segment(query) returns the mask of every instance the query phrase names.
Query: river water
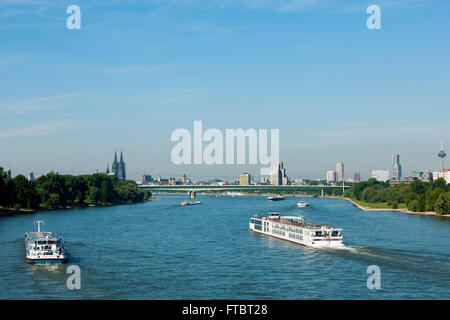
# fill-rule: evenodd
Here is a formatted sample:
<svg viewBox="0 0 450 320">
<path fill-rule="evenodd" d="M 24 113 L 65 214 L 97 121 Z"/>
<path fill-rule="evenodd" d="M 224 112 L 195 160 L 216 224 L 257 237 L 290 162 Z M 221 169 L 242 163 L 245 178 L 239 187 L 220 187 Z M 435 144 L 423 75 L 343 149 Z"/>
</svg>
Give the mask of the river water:
<svg viewBox="0 0 450 320">
<path fill-rule="evenodd" d="M 43 212 L 0 216 L 0 232 L 2 243 L 0 253 L 0 299 L 450 299 L 450 219 L 393 212 L 365 212 L 340 199 L 306 199 L 312 206 L 300 209 L 294 206 L 301 198 L 293 198 L 271 203 L 261 196 L 234 197 L 220 196 L 197 196 L 203 204 L 183 207 L 178 205 L 188 197 L 179 195 L 159 195 L 160 200 L 140 204 Z M 248 231 L 249 218 L 255 213 L 266 214 L 270 211 L 278 211 L 282 215 L 303 215 L 307 221 L 321 223 L 343 228 L 345 249 L 314 249 Z M 23 238 L 24 232 L 34 231 L 33 220 L 46 220 L 42 230 L 51 231 L 66 239 L 71 255 L 68 264 L 44 266 L 27 264 L 25 260 Z M 66 283 L 67 277 L 66 268 L 71 265 L 78 265 L 81 271 L 81 290 L 68 290 Z M 367 288 L 367 267 L 376 264 L 380 269 L 381 290 Z"/>
</svg>

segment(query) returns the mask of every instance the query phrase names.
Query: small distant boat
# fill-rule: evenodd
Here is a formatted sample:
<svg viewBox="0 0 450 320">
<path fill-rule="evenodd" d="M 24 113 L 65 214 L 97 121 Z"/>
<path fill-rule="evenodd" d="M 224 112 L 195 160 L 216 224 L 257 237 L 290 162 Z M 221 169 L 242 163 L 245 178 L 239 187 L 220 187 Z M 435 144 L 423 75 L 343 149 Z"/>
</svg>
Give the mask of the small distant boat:
<svg viewBox="0 0 450 320">
<path fill-rule="evenodd" d="M 297 203 L 297 207 L 302 208 L 309 206 L 309 203 L 305 201 L 299 201 L 301 202 Z"/>
<path fill-rule="evenodd" d="M 228 191 L 223 194 L 226 196 L 233 196 L 231 197 L 238 196 L 244 196 L 245 194 L 241 192 L 232 192 Z"/>
<path fill-rule="evenodd" d="M 67 261 L 68 257 L 68 252 L 65 241 L 61 238 L 58 238 L 50 232 L 41 232 L 40 227 L 40 223 L 44 224 L 44 221 L 35 221 L 38 225 L 38 231 L 36 232 L 25 233 L 25 249 L 27 262 L 34 264 L 60 264 Z"/>
<path fill-rule="evenodd" d="M 192 205 L 202 204 L 201 203 L 200 201 L 183 201 L 182 203 L 181 201 L 181 206 Z"/>
<path fill-rule="evenodd" d="M 268 197 L 267 200 L 272 201 L 278 201 L 286 199 L 282 196 L 278 195 L 279 196 L 274 196 L 276 197 L 272 196 Z"/>
</svg>

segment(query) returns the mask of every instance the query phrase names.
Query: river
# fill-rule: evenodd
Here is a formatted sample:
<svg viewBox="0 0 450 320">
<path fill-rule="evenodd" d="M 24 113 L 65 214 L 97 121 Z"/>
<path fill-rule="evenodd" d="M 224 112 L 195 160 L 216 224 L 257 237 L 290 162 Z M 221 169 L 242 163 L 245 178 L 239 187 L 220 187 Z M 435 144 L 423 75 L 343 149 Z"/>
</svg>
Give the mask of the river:
<svg viewBox="0 0 450 320">
<path fill-rule="evenodd" d="M 0 217 L 0 232 L 2 243 L 0 254 L 0 299 L 450 299 L 450 219 L 393 212 L 379 212 L 361 211 L 348 202 L 338 199 L 307 198 L 310 207 L 300 209 L 295 206 L 301 198 L 293 198 L 271 203 L 261 196 L 232 197 L 226 196 L 197 196 L 202 204 L 194 206 L 179 206 L 188 197 L 179 195 L 159 195 L 161 200 L 132 205 L 47 211 L 30 214 L 5 215 Z M 344 228 L 344 249 L 314 249 L 248 231 L 249 218 L 255 213 L 264 214 L 276 210 L 282 215 L 302 215 L 309 221 Z M 46 220 L 42 230 L 51 231 L 66 239 L 71 255 L 68 264 L 43 266 L 26 264 L 23 240 L 24 233 L 35 230 L 33 220 Z M 77 264 L 81 271 L 81 290 L 69 290 L 66 285 L 67 278 L 66 267 Z M 380 269 L 381 290 L 367 288 L 367 267 L 376 264 Z"/>
</svg>

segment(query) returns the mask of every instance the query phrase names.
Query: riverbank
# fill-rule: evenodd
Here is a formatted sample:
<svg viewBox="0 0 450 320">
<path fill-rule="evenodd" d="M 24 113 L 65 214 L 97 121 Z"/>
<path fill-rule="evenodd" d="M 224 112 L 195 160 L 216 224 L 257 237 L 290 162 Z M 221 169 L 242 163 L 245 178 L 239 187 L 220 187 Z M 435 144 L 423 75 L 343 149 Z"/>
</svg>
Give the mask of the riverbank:
<svg viewBox="0 0 450 320">
<path fill-rule="evenodd" d="M 22 209 L 4 208 L 0 208 L 0 215 L 7 214 L 24 214 L 35 213 L 36 211 L 37 210 L 29 209 Z"/>
<path fill-rule="evenodd" d="M 400 212 L 417 215 L 428 216 L 432 216 L 445 217 L 449 218 L 450 214 L 448 215 L 440 215 L 436 213 L 431 211 L 423 212 L 417 212 L 411 211 L 405 208 L 400 208 L 396 209 L 390 208 L 373 208 L 365 206 L 362 205 L 351 199 L 347 198 L 340 197 L 340 199 L 343 199 L 348 201 L 358 208 L 365 211 L 389 211 Z"/>
<path fill-rule="evenodd" d="M 129 205 L 147 202 L 150 201 L 162 200 L 158 198 L 151 198 L 143 201 L 135 202 L 109 203 L 103 204 L 88 204 L 86 203 L 82 204 L 78 204 L 63 206 L 59 206 L 52 208 L 43 207 L 38 209 L 24 209 L 4 208 L 0 208 L 0 215 L 23 214 L 30 214 L 35 213 L 38 211 L 42 212 L 42 211 L 65 210 L 85 208 L 90 208 L 107 207 L 121 205 Z"/>
</svg>

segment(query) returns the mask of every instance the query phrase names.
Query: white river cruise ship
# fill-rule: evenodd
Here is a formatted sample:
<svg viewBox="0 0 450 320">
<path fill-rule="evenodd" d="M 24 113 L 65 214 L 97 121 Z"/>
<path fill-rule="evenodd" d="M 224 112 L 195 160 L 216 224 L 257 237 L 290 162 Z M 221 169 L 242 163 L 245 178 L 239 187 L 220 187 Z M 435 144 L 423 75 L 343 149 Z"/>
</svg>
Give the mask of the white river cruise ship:
<svg viewBox="0 0 450 320">
<path fill-rule="evenodd" d="M 336 248 L 343 247 L 343 240 L 342 229 L 334 228 L 331 226 L 305 222 L 304 217 L 288 216 L 281 216 L 277 213 L 270 213 L 269 216 L 264 216 L 254 215 L 251 219 L 249 224 L 250 230 L 303 245 L 314 247 L 323 247 Z"/>
</svg>

